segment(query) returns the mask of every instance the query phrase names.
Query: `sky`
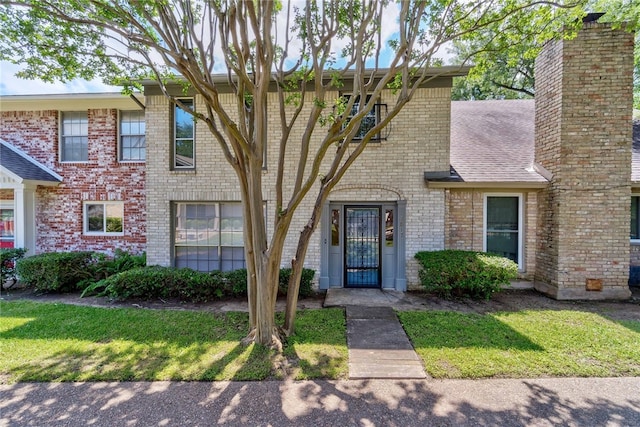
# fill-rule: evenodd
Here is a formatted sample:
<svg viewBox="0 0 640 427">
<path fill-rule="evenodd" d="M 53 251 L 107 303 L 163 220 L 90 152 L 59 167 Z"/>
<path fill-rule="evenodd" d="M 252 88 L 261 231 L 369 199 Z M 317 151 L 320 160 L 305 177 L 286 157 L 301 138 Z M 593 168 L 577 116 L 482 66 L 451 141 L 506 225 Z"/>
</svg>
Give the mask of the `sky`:
<svg viewBox="0 0 640 427">
<path fill-rule="evenodd" d="M 65 83 L 60 82 L 48 83 L 38 80 L 28 80 L 17 78 L 14 74 L 20 70 L 21 66 L 4 61 L 0 61 L 0 96 L 11 95 L 50 94 L 118 92 L 122 89 L 116 86 L 108 86 L 98 79 L 90 81 L 80 79 Z M 383 14 L 382 37 L 384 48 L 382 52 L 382 62 L 391 57 L 391 51 L 385 42 L 397 34 L 398 5 L 391 3 Z M 288 34 L 286 23 L 279 18 L 276 22 L 278 34 Z M 339 52 L 347 40 L 335 39 L 332 42 L 332 51 Z M 214 54 L 217 59 L 216 64 L 224 64 L 221 50 L 223 46 L 218 45 Z M 294 39 L 290 47 L 289 52 L 295 52 L 300 42 Z M 446 48 L 440 51 L 440 56 L 447 60 Z M 294 6 L 301 0 L 291 0 Z M 214 71 L 223 73 L 224 69 Z"/>
<path fill-rule="evenodd" d="M 20 66 L 4 61 L 0 61 L 0 96 L 7 95 L 51 94 L 76 93 L 120 92 L 121 88 L 119 87 L 105 85 L 99 80 L 89 81 L 77 79 L 67 83 L 48 83 L 38 80 L 26 80 L 15 77 L 15 73 L 20 70 Z"/>
</svg>

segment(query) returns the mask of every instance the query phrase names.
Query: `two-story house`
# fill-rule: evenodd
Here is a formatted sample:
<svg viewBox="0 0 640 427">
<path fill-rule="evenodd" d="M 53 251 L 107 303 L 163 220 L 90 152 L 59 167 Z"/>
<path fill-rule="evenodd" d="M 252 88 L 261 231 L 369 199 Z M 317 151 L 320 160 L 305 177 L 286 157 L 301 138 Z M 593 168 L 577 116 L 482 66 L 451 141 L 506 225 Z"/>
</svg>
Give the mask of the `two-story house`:
<svg viewBox="0 0 640 427">
<path fill-rule="evenodd" d="M 3 247 L 20 247 L 28 249 L 28 254 L 72 250 L 92 250 L 112 253 L 117 248 L 139 253 L 146 249 L 145 164 L 146 155 L 145 132 L 145 115 L 140 103 L 119 94 L 71 94 L 73 95 L 15 96 L 3 97 L 0 106 L 0 233 Z"/>
<path fill-rule="evenodd" d="M 318 271 L 318 287 L 370 287 L 401 290 L 417 285 L 417 265 L 413 257 L 417 251 L 450 248 L 482 250 L 500 253 L 518 262 L 522 277 L 533 280 L 538 289 L 558 298 L 627 298 L 630 294 L 628 283 L 631 249 L 629 236 L 630 218 L 638 223 L 638 207 L 630 211 L 631 199 L 637 206 L 639 198 L 632 195 L 632 110 L 633 34 L 590 21 L 575 39 L 550 42 L 538 58 L 536 69 L 536 101 L 450 102 L 452 74 L 446 74 L 418 91 L 408 106 L 397 116 L 378 140 L 373 141 L 332 193 L 323 211 L 321 228 L 312 239 L 306 265 Z M 145 89 L 149 152 L 147 182 L 148 258 L 150 263 L 208 269 L 232 269 L 244 266 L 242 243 L 242 212 L 233 172 L 221 157 L 215 142 L 202 124 L 186 126 L 184 116 L 150 83 Z M 284 261 L 294 254 L 296 231 L 302 229 L 309 206 L 303 206 L 287 243 Z M 263 182 L 275 181 L 275 143 L 267 149 Z M 266 184 L 263 193 L 267 212 L 273 212 L 274 196 Z M 197 109 L 202 107 L 199 97 L 184 96 L 183 101 Z M 393 103 L 393 92 L 383 92 L 378 105 Z M 271 140 L 278 141 L 278 120 L 274 117 Z M 372 111 L 372 121 L 380 113 Z M 275 93 L 270 100 L 276 106 Z"/>
<path fill-rule="evenodd" d="M 536 100 L 450 102 L 452 78 L 460 72 L 451 68 L 417 92 L 411 102 L 367 148 L 329 197 L 307 255 L 306 266 L 317 271 L 318 287 L 367 287 L 400 290 L 418 286 L 417 251 L 453 248 L 501 253 L 518 263 L 521 276 L 534 282 L 537 289 L 561 299 L 628 298 L 629 265 L 640 265 L 640 154 L 632 153 L 632 108 L 633 34 L 589 21 L 575 39 L 549 43 L 536 61 Z M 35 247 L 35 252 L 65 249 L 146 250 L 148 263 L 204 270 L 231 270 L 244 267 L 242 208 L 235 176 L 209 131 L 169 101 L 152 82 L 148 82 L 141 105 L 123 96 L 4 97 L 1 104 L 2 116 L 2 224 L 9 223 L 17 246 Z M 275 197 L 267 183 L 275 181 L 276 143 L 266 148 L 263 197 L 267 216 L 274 212 Z M 291 257 L 310 208 L 310 201 L 300 207 L 286 244 L 283 264 Z M 394 100 L 393 91 L 384 91 L 370 117 L 373 123 Z M 196 109 L 204 108 L 201 97 L 175 89 L 182 103 Z M 275 113 L 269 131 L 274 142 L 278 140 L 279 121 Z M 293 129 L 292 140 L 305 129 Z M 269 99 L 278 108 L 275 92 Z M 222 101 L 234 105 L 230 94 Z"/>
</svg>

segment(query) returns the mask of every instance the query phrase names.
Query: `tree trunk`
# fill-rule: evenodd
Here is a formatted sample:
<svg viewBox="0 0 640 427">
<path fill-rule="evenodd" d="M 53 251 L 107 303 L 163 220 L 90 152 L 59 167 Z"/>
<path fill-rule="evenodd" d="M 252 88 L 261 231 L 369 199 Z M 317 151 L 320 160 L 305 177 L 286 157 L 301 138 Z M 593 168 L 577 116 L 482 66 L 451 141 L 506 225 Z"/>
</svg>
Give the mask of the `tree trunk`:
<svg viewBox="0 0 640 427">
<path fill-rule="evenodd" d="M 312 214 L 307 224 L 304 228 L 299 238 L 295 256 L 291 261 L 292 271 L 289 280 L 287 294 L 287 302 L 285 312 L 285 321 L 283 329 L 286 336 L 291 336 L 294 332 L 294 327 L 301 277 L 304 266 L 304 262 L 310 241 L 310 239 L 316 229 L 320 219 L 322 206 L 325 202 L 330 189 L 325 186 L 320 192 L 313 209 Z"/>
<path fill-rule="evenodd" d="M 292 269 L 288 284 L 287 297 L 287 302 L 285 312 L 285 321 L 283 329 L 286 336 L 291 336 L 294 332 L 294 325 L 297 308 L 301 277 L 304 266 L 304 262 L 309 244 L 310 238 L 313 233 L 313 228 L 307 225 L 301 234 L 295 256 L 290 263 Z"/>
</svg>

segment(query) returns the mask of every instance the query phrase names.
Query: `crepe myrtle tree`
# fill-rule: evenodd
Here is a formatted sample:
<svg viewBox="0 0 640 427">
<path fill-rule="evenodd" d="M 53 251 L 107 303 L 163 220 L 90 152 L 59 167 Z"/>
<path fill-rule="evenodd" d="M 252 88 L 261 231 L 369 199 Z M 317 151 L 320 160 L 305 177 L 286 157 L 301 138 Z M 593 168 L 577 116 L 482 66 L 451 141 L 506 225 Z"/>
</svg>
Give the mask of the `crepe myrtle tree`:
<svg viewBox="0 0 640 427">
<path fill-rule="evenodd" d="M 574 3 L 522 0 L 437 0 L 392 2 L 384 0 L 296 1 L 166 0 L 162 1 L 46 0 L 0 1 L 0 58 L 24 65 L 18 76 L 49 81 L 100 77 L 108 83 L 124 85 L 126 92 L 137 89 L 141 81 L 152 79 L 167 97 L 208 128 L 218 145 L 221 153 L 237 175 L 244 215 L 244 246 L 248 276 L 248 298 L 251 329 L 246 340 L 266 345 L 278 345 L 283 337 L 292 333 L 302 268 L 311 237 L 320 220 L 322 207 L 332 190 L 373 138 L 404 108 L 418 88 L 438 76 L 436 56 L 442 46 L 472 32 L 488 28 L 499 28 L 506 21 L 541 14 L 553 18 L 555 8 L 569 8 L 580 14 Z M 275 322 L 275 305 L 284 244 L 294 216 L 308 197 L 312 201 L 292 259 L 285 322 L 281 328 Z M 263 154 L 267 143 L 278 144 L 276 179 L 272 188 L 274 196 L 272 233 L 268 234 L 263 201 Z M 395 98 L 386 115 L 360 136 L 360 126 L 383 90 L 394 90 Z M 193 110 L 183 105 L 168 88 L 176 83 L 196 94 L 203 109 Z M 234 106 L 222 103 L 219 73 L 226 73 L 225 92 L 231 88 L 235 101 Z M 278 141 L 268 141 L 267 115 L 279 117 Z M 347 80 L 351 86 L 349 98 L 335 97 Z M 268 105 L 268 92 L 277 90 L 277 106 Z M 285 160 L 286 156 L 296 156 L 295 166 Z M 293 183 L 285 187 L 284 178 L 293 176 Z M 558 27 L 549 26 L 544 28 L 550 35 Z M 305 130 L 293 138 L 293 128 Z"/>
</svg>

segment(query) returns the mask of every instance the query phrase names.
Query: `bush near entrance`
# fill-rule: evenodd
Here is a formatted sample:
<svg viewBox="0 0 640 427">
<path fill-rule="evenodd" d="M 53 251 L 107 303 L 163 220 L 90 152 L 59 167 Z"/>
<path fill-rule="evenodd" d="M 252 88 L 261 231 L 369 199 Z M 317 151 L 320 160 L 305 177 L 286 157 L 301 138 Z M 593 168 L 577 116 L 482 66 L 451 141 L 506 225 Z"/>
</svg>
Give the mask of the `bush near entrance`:
<svg viewBox="0 0 640 427">
<path fill-rule="evenodd" d="M 497 255 L 481 252 L 454 250 L 444 250 L 442 251 L 425 251 L 416 253 L 415 257 L 420 264 L 421 268 L 419 272 L 421 283 L 427 292 L 433 293 L 440 297 L 447 298 L 454 298 L 467 297 L 475 299 L 490 299 L 492 294 L 500 290 L 502 285 L 517 277 L 517 264 L 511 260 Z"/>
</svg>

